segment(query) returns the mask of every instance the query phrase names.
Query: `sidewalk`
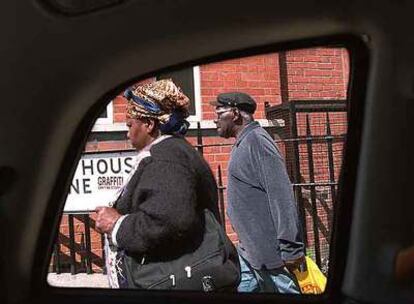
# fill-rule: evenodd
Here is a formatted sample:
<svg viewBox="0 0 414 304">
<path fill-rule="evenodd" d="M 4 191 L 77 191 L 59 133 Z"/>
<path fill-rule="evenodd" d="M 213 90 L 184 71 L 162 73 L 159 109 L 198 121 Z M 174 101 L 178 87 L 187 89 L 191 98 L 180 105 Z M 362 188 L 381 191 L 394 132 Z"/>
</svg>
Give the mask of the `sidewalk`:
<svg viewBox="0 0 414 304">
<path fill-rule="evenodd" d="M 63 273 L 59 274 L 53 273 L 49 273 L 47 279 L 48 283 L 52 286 L 59 287 L 82 287 L 105 288 L 109 288 L 108 280 L 106 275 L 98 273 L 90 274 L 83 273 L 72 275 L 69 273 Z"/>
</svg>

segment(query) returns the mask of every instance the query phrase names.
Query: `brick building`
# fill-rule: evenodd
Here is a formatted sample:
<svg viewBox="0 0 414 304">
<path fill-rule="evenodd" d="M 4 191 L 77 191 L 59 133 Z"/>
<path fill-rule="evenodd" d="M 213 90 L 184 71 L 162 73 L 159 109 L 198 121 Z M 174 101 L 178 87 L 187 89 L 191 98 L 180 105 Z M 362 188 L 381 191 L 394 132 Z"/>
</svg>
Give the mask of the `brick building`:
<svg viewBox="0 0 414 304">
<path fill-rule="evenodd" d="M 244 91 L 254 97 L 258 104 L 255 118 L 278 139 L 278 129 L 282 130 L 284 121 L 276 120 L 276 124 L 267 120 L 265 106 L 274 106 L 287 104 L 293 101 L 328 100 L 346 100 L 349 71 L 348 53 L 345 49 L 333 48 L 315 48 L 309 49 L 267 54 L 229 60 L 195 67 L 175 72 L 157 75 L 157 79 L 172 77 L 192 100 L 190 121 L 191 126 L 186 139 L 195 146 L 201 140 L 198 135 L 202 132 L 203 155 L 210 165 L 217 178 L 220 165 L 223 185 L 227 184 L 226 168 L 233 139 L 218 138 L 213 121 L 215 117 L 214 108 L 207 103 L 220 93 L 228 91 Z M 118 95 L 107 107 L 95 124 L 85 148 L 85 152 L 90 154 L 114 151 L 133 150 L 126 139 L 125 112 L 125 100 Z M 55 253 L 60 251 L 61 261 L 69 260 L 73 254 L 80 268 L 85 258 L 85 243 L 89 237 L 85 231 L 85 217 L 79 215 L 71 216 L 72 228 L 68 224 L 68 216 L 64 215 L 60 226 L 59 247 Z M 313 135 L 325 135 L 327 119 L 330 120 L 332 134 L 346 134 L 346 115 L 340 113 L 320 114 L 316 113 L 311 116 L 310 128 Z M 325 150 L 316 144 L 313 148 L 314 176 L 309 176 L 309 159 L 301 159 L 301 178 L 305 181 L 312 179 L 326 180 L 327 166 L 319 155 L 325 154 Z M 92 267 L 98 270 L 102 265 L 101 237 L 93 228 L 93 214 L 91 214 L 92 232 L 90 236 L 91 257 Z M 342 143 L 338 142 L 334 148 L 337 152 L 334 156 L 335 168 L 334 173 L 337 180 L 342 156 Z M 306 136 L 306 116 L 298 116 L 297 136 Z M 285 143 L 281 141 L 280 148 L 285 155 L 289 171 L 290 165 L 289 152 Z M 226 230 L 232 240 L 237 243 L 237 235 L 232 231 L 230 223 L 226 220 Z M 314 234 L 307 234 L 308 246 L 314 243 Z M 312 229 L 309 213 L 304 215 L 309 219 L 306 223 L 307 231 Z M 298 145 L 298 153 L 305 153 L 306 145 Z M 70 232 L 74 237 L 74 243 L 70 243 Z M 322 223 L 329 221 L 322 217 Z M 197 129 L 198 122 L 201 130 Z M 329 243 L 327 238 L 324 243 Z"/>
</svg>

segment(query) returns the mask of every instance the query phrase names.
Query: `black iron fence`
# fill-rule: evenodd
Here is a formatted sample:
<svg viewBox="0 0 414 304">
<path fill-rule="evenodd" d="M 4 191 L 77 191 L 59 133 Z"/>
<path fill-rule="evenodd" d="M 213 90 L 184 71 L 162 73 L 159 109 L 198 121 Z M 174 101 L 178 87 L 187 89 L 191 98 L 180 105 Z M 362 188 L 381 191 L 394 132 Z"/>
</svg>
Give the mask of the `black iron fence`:
<svg viewBox="0 0 414 304">
<path fill-rule="evenodd" d="M 72 274 L 83 273 L 91 274 L 97 271 L 106 273 L 104 245 L 104 235 L 96 231 L 95 226 L 95 221 L 90 212 L 64 212 L 62 222 L 67 221 L 68 232 L 59 231 L 58 236 L 55 241 L 52 256 L 50 271 L 58 274 L 68 272 Z M 92 238 L 99 240 L 98 250 L 92 250 Z"/>
<path fill-rule="evenodd" d="M 326 274 L 327 272 L 333 213 L 338 183 L 338 179 L 342 161 L 343 145 L 347 128 L 346 105 L 345 101 L 294 101 L 277 106 L 265 108 L 266 115 L 272 126 L 266 129 L 273 136 L 278 147 L 285 158 L 288 172 L 291 179 L 297 203 L 300 220 L 305 238 L 307 254 L 311 256 Z M 63 220 L 67 220 L 68 232 L 60 231 L 54 247 L 51 264 L 51 271 L 58 273 L 67 272 L 74 274 L 81 272 L 92 273 L 97 271 L 105 273 L 105 254 L 103 249 L 104 241 L 103 235 L 96 232 L 93 214 L 87 213 L 64 213 Z M 219 165 L 214 168 L 218 187 L 220 216 L 224 229 L 226 229 L 225 200 L 225 194 L 226 186 L 223 181 L 223 167 Z M 231 143 L 221 143 L 205 144 L 203 131 L 198 123 L 195 148 L 203 155 L 206 148 L 231 146 Z M 92 245 L 92 240 L 99 239 L 99 244 Z"/>
<path fill-rule="evenodd" d="M 278 146 L 285 157 L 287 169 L 291 179 L 297 203 L 299 216 L 302 226 L 307 253 L 315 260 L 319 267 L 326 273 L 328 269 L 329 249 L 332 227 L 333 212 L 336 200 L 338 181 L 342 163 L 343 147 L 347 130 L 347 108 L 345 100 L 307 100 L 305 101 L 294 101 L 273 107 L 265 106 L 266 116 L 275 126 L 271 132 Z"/>
</svg>

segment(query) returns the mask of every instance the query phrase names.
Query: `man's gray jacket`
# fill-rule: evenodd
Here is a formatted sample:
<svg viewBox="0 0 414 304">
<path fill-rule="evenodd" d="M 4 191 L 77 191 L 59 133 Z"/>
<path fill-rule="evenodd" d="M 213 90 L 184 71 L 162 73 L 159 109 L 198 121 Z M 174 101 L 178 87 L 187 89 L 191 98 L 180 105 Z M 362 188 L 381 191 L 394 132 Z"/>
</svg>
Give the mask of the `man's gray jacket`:
<svg viewBox="0 0 414 304">
<path fill-rule="evenodd" d="M 271 136 L 255 121 L 248 124 L 239 135 L 232 150 L 228 168 L 228 187 L 227 192 L 228 202 L 227 213 L 235 230 L 238 235 L 240 243 L 240 254 L 256 269 L 274 269 L 284 266 L 283 261 L 294 259 L 304 255 L 304 248 L 300 231 L 296 205 L 293 194 L 292 186 L 288 177 L 284 161 Z"/>
</svg>

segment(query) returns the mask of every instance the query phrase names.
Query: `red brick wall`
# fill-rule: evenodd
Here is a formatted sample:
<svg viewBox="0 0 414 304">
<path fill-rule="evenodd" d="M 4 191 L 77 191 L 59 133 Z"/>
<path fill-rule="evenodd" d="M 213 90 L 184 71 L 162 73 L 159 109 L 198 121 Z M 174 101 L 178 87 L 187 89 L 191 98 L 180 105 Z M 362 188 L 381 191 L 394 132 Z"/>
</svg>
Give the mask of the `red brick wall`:
<svg viewBox="0 0 414 304">
<path fill-rule="evenodd" d="M 114 123 L 118 123 L 125 122 L 125 113 L 126 103 L 124 98 L 120 96 L 117 96 L 113 101 L 113 119 Z"/>
<path fill-rule="evenodd" d="M 207 102 L 215 99 L 218 94 L 231 91 L 242 91 L 249 94 L 254 97 L 258 105 L 255 115 L 256 118 L 265 118 L 264 111 L 264 101 L 269 101 L 275 104 L 281 103 L 278 57 L 277 53 L 255 56 L 246 58 L 234 59 L 202 66 L 200 67 L 201 91 L 203 119 L 212 120 L 215 118 L 214 108 Z"/>
<path fill-rule="evenodd" d="M 279 68 L 279 55 L 275 53 L 261 55 L 244 58 L 228 60 L 216 63 L 200 66 L 202 120 L 213 120 L 215 116 L 214 109 L 208 102 L 214 99 L 219 93 L 229 91 L 243 91 L 250 94 L 258 102 L 258 108 L 255 115 L 255 119 L 264 119 L 264 102 L 268 101 L 272 105 L 276 105 L 282 102 L 281 96 Z M 286 52 L 288 100 L 335 99 L 346 99 L 349 74 L 349 61 L 347 51 L 342 49 L 324 48 L 316 48 Z M 231 146 L 223 146 L 219 147 L 204 147 L 204 156 L 210 165 L 215 175 L 217 175 L 218 166 L 221 166 L 223 177 L 223 184 L 227 185 L 227 174 L 226 169 Z M 106 151 L 132 148 L 128 142 L 122 141 L 109 141 L 103 142 L 89 141 L 84 151 Z M 113 116 L 115 124 L 125 122 L 125 102 L 122 97 L 117 97 L 113 102 Z M 346 119 L 345 115 L 330 114 L 330 120 L 333 124 L 332 133 L 337 134 L 346 133 Z M 311 120 L 313 134 L 325 134 L 325 123 L 326 117 L 322 115 L 312 115 Z M 203 143 L 208 145 L 215 144 L 232 144 L 235 140 L 216 137 L 203 137 Z M 92 236 L 94 254 L 100 255 L 101 251 L 99 235 L 95 232 Z M 59 230 L 64 237 L 68 235 L 66 216 L 64 216 Z M 227 220 L 226 225 L 228 234 L 233 241 L 237 243 L 237 237 L 231 228 L 231 224 Z M 342 145 L 334 147 L 338 151 L 335 161 L 339 167 L 342 159 Z M 326 165 L 321 165 L 317 172 L 318 178 L 326 178 Z M 187 137 L 192 144 L 196 143 L 196 137 Z M 298 122 L 304 124 L 305 117 L 300 117 Z M 314 151 L 314 157 L 318 162 L 318 152 Z M 305 129 L 299 129 L 300 135 L 304 135 Z M 303 169 L 303 175 L 306 179 L 307 170 Z M 308 168 L 305 160 L 301 167 Z M 306 147 L 302 145 L 299 150 L 303 152 Z M 81 229 L 82 224 L 78 223 L 77 229 Z M 312 234 L 307 237 L 312 239 Z"/>
<path fill-rule="evenodd" d="M 319 99 L 332 99 L 336 98 L 343 99 L 346 97 L 346 91 L 348 82 L 349 64 L 348 55 L 346 51 L 342 49 L 324 48 L 309 49 L 292 51 L 286 53 L 287 63 L 289 90 L 289 100 Z"/>
</svg>

